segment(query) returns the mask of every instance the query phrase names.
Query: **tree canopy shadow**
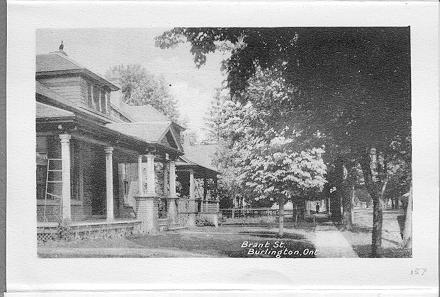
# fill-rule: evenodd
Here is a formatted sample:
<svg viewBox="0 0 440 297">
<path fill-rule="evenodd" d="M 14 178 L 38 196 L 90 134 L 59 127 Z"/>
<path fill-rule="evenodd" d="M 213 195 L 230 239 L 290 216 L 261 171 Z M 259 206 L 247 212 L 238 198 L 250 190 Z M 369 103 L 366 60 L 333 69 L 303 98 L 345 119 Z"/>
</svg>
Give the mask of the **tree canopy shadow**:
<svg viewBox="0 0 440 297">
<path fill-rule="evenodd" d="M 279 236 L 278 232 L 274 231 L 240 231 L 242 232 L 238 232 L 238 234 L 243 235 L 249 235 L 258 237 L 262 238 L 266 238 L 281 239 L 281 238 L 285 239 L 289 239 L 300 240 L 305 239 L 305 236 L 299 234 L 293 233 L 284 233 L 282 237 Z"/>
<path fill-rule="evenodd" d="M 411 249 L 399 248 L 383 248 L 382 251 L 382 257 L 387 258 L 411 258 L 412 256 L 412 251 Z M 366 244 L 368 245 L 353 245 L 353 250 L 357 253 L 360 258 L 372 258 L 371 253 L 371 244 Z"/>
</svg>

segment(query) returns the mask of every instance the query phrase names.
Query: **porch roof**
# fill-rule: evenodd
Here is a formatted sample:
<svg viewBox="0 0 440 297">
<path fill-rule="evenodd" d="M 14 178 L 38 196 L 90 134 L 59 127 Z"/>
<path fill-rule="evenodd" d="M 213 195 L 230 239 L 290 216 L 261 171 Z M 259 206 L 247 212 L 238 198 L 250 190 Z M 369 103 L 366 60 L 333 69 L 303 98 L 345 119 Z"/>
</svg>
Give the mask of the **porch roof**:
<svg viewBox="0 0 440 297">
<path fill-rule="evenodd" d="M 202 175 L 216 175 L 220 172 L 212 164 L 212 160 L 217 150 L 218 146 L 213 144 L 211 145 L 203 145 L 185 146 L 185 155 L 180 157 L 180 161 L 176 162 L 176 166 L 181 169 L 194 169 Z"/>
<path fill-rule="evenodd" d="M 55 122 L 61 118 L 54 115 L 60 115 L 63 120 L 67 117 L 74 120 L 75 124 L 80 130 L 87 131 L 88 134 L 92 133 L 96 137 L 100 139 L 106 139 L 120 144 L 125 143 L 134 149 L 143 151 L 146 149 L 154 148 L 167 153 L 178 156 L 183 154 L 180 150 L 166 146 L 154 139 L 161 139 L 159 135 L 163 135 L 167 130 L 165 126 L 169 127 L 169 123 L 163 123 L 156 125 L 153 123 L 126 123 L 134 126 L 130 127 L 126 127 L 120 123 L 113 122 L 109 119 L 82 108 L 75 105 L 37 81 L 36 84 L 37 106 L 37 120 L 45 119 L 45 124 Z M 148 127 L 148 131 L 142 132 L 145 127 Z M 51 115 L 55 117 L 43 117 L 44 115 Z M 104 125 L 107 123 L 112 123 L 109 125 Z"/>
<path fill-rule="evenodd" d="M 38 81 L 36 81 L 36 90 L 37 100 L 47 105 L 54 106 L 61 109 L 75 113 L 78 113 L 89 118 L 101 123 L 105 123 L 113 121 L 111 119 L 105 116 L 98 114 L 98 113 L 77 105 L 74 103 L 66 99 L 59 94 L 53 91 Z"/>
<path fill-rule="evenodd" d="M 57 118 L 57 119 L 64 118 L 72 118 L 76 115 L 74 113 L 63 109 L 52 106 L 40 102 L 36 102 L 36 115 L 37 119 L 43 119 L 48 118 L 52 119 Z"/>
</svg>

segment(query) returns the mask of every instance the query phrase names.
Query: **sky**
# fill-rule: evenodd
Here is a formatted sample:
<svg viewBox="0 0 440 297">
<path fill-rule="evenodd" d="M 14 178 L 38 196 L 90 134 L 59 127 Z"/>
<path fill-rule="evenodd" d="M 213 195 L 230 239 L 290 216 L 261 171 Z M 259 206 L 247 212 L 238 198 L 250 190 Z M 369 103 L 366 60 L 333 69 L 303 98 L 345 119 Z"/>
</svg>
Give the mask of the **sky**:
<svg viewBox="0 0 440 297">
<path fill-rule="evenodd" d="M 172 49 L 161 49 L 155 46 L 154 37 L 171 28 L 146 28 L 142 29 L 53 29 L 36 30 L 36 54 L 43 54 L 58 50 L 62 39 L 64 46 L 64 50 L 70 58 L 87 68 L 102 75 L 112 66 L 123 64 L 140 64 L 153 74 L 162 76 L 170 87 L 170 92 L 178 102 L 178 106 L 181 117 L 189 120 L 188 128 L 197 132 L 199 136 L 203 138 L 205 118 L 216 88 L 220 87 L 225 77 L 220 70 L 220 63 L 226 56 L 220 53 L 210 54 L 207 58 L 207 63 L 199 69 L 194 65 L 189 44 L 182 44 Z"/>
</svg>

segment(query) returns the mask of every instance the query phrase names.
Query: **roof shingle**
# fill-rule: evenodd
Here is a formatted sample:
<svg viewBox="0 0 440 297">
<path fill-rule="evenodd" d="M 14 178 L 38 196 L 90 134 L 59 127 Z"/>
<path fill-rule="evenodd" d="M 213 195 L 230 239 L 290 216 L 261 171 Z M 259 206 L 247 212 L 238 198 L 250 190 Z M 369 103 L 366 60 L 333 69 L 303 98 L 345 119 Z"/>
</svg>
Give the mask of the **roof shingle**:
<svg viewBox="0 0 440 297">
<path fill-rule="evenodd" d="M 108 128 L 124 134 L 132 136 L 144 141 L 149 142 L 158 143 L 161 139 L 171 124 L 168 122 L 137 122 L 133 123 L 110 123 L 105 126 Z"/>
<path fill-rule="evenodd" d="M 36 71 L 39 72 L 53 71 L 74 70 L 78 70 L 86 68 L 69 58 L 59 53 L 55 52 L 53 53 L 37 55 L 36 60 Z"/>
<path fill-rule="evenodd" d="M 184 156 L 182 156 L 182 159 L 203 167 L 214 171 L 218 171 L 217 169 L 213 164 L 213 160 L 218 149 L 218 144 L 210 144 L 204 145 L 200 144 L 198 145 L 192 145 L 184 147 Z"/>
<path fill-rule="evenodd" d="M 64 118 L 69 117 L 69 118 L 74 116 L 74 113 L 63 109 L 48 105 L 38 102 L 36 102 L 36 118 L 38 119 L 45 118 Z"/>
<path fill-rule="evenodd" d="M 170 119 L 165 115 L 150 105 L 134 106 L 129 105 L 124 103 L 121 103 L 119 107 L 122 111 L 128 113 L 135 123 L 136 122 L 153 122 L 157 121 L 170 122 Z"/>
</svg>

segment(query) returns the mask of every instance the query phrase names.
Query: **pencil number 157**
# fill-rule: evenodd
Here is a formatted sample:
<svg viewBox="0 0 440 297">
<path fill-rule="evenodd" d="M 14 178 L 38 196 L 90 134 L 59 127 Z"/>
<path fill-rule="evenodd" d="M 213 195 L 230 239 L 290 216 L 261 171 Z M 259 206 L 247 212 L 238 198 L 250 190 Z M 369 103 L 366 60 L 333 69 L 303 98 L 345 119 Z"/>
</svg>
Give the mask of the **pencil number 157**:
<svg viewBox="0 0 440 297">
<path fill-rule="evenodd" d="M 411 269 L 410 274 L 414 276 L 424 276 L 424 275 L 427 271 L 427 269 L 425 268 L 413 268 L 415 269 Z"/>
</svg>

